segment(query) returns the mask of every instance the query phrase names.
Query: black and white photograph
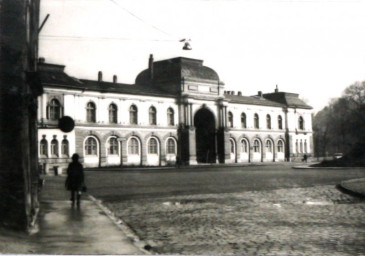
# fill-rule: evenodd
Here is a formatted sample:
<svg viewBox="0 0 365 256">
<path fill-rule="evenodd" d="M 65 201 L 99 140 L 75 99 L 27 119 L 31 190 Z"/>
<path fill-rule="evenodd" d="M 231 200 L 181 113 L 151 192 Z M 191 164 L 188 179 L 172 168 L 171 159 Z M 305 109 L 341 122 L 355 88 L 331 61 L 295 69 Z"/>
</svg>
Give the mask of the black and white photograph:
<svg viewBox="0 0 365 256">
<path fill-rule="evenodd" d="M 0 0 L 0 254 L 17 255 L 176 255 L 365 256 L 365 0 L 41 0 Z"/>
</svg>

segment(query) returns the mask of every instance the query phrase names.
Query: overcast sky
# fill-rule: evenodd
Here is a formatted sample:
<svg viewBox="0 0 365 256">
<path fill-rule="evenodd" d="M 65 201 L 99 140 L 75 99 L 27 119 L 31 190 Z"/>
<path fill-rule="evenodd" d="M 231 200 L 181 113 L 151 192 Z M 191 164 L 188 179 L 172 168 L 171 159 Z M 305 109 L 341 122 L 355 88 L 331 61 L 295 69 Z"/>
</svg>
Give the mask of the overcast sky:
<svg viewBox="0 0 365 256">
<path fill-rule="evenodd" d="M 41 22 L 48 13 L 50 17 L 40 34 L 40 56 L 45 57 L 47 62 L 66 65 L 66 73 L 77 78 L 97 79 L 97 72 L 102 70 L 104 81 L 111 81 L 114 74 L 118 75 L 118 82 L 133 83 L 138 73 L 147 67 L 149 54 L 154 54 L 155 61 L 180 56 L 205 60 L 203 64 L 214 69 L 226 86 L 226 90 L 242 91 L 243 95 L 255 95 L 257 91 L 272 92 L 277 84 L 280 91 L 296 92 L 318 111 L 327 104 L 330 98 L 339 97 L 347 86 L 356 81 L 365 81 L 365 0 L 350 1 L 332 0 L 283 0 L 279 1 L 249 0 L 41 0 Z M 191 38 L 192 51 L 182 51 L 183 43 L 178 41 L 183 38 Z"/>
</svg>

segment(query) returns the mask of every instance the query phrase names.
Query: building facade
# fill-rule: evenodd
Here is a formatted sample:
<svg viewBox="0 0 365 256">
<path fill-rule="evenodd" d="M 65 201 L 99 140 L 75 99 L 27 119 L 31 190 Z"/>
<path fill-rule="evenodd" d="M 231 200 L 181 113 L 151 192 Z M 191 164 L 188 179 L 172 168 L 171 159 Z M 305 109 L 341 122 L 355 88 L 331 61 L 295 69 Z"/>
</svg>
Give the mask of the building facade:
<svg viewBox="0 0 365 256">
<path fill-rule="evenodd" d="M 289 161 L 312 153 L 313 146 L 312 137 L 312 122 L 311 107 L 298 98 L 298 94 L 281 92 L 276 88 L 274 92 L 265 94 L 260 92 L 254 96 L 244 96 L 239 92 L 225 91 L 225 85 L 214 70 L 203 65 L 203 61 L 182 57 L 154 62 L 152 54 L 148 62 L 148 68 L 137 75 L 134 85 L 118 83 L 115 75 L 112 82 L 105 82 L 100 71 L 97 80 L 83 80 L 70 77 L 64 71 L 64 66 L 40 62 L 39 66 L 44 92 L 38 99 L 38 121 L 39 155 L 40 161 L 48 171 L 58 167 L 58 172 L 63 172 L 73 153 L 78 153 L 85 167 L 142 165 L 140 166 L 157 166 L 181 164 L 192 165 L 202 163 L 236 163 Z M 67 134 L 58 129 L 58 119 L 63 116 L 70 116 L 75 122 L 75 129 Z"/>
<path fill-rule="evenodd" d="M 39 179 L 38 166 L 38 150 L 37 127 L 38 123 L 37 116 L 37 97 L 42 94 L 42 87 L 37 73 L 39 18 L 40 0 L 0 0 L 0 7 L 0 225 L 5 227 L 26 230 L 32 229 L 35 223 L 39 209 L 38 194 L 38 183 Z"/>
</svg>

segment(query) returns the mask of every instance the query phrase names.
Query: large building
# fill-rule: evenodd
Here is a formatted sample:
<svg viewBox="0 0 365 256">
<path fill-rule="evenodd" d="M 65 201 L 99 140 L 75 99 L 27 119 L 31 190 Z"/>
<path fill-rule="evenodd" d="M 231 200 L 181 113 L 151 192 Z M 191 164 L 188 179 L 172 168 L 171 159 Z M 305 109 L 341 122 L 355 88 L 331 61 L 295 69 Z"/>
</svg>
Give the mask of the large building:
<svg viewBox="0 0 365 256">
<path fill-rule="evenodd" d="M 65 66 L 48 64 L 41 60 L 39 66 L 44 93 L 38 100 L 39 109 L 38 116 L 39 158 L 47 171 L 58 168 L 58 172 L 63 172 L 73 153 L 78 153 L 85 167 L 140 165 L 147 166 L 173 165 L 177 163 L 192 165 L 202 163 L 235 163 L 289 161 L 313 152 L 311 107 L 298 98 L 298 94 L 281 92 L 276 88 L 274 92 L 265 94 L 261 92 L 254 96 L 244 96 L 239 92 L 225 91 L 225 85 L 214 70 L 203 65 L 203 61 L 182 57 L 154 62 L 152 54 L 148 62 L 148 68 L 137 75 L 134 85 L 118 83 L 115 75 L 112 82 L 105 82 L 100 71 L 97 80 L 84 80 L 71 77 L 64 72 Z M 58 129 L 58 119 L 63 116 L 69 116 L 75 121 L 75 129 L 67 134 Z"/>
</svg>

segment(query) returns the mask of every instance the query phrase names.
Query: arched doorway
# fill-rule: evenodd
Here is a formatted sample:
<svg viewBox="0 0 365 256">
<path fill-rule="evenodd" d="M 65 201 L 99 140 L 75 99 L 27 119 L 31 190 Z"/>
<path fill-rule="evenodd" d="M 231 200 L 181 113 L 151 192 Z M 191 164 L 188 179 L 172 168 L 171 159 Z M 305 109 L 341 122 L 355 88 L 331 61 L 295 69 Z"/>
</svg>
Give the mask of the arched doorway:
<svg viewBox="0 0 365 256">
<path fill-rule="evenodd" d="M 195 114 L 194 119 L 194 123 L 196 130 L 196 154 L 198 163 L 215 163 L 216 159 L 216 147 L 215 124 L 215 119 L 213 113 L 206 108 L 202 108 Z"/>
</svg>

